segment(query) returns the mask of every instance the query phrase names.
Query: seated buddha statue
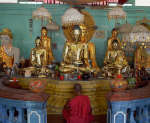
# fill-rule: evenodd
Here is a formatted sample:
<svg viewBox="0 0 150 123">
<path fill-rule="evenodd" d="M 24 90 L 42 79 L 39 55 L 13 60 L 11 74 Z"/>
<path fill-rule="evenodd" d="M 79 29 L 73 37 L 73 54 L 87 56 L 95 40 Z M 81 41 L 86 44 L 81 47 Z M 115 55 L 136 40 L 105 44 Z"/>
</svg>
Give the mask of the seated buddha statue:
<svg viewBox="0 0 150 123">
<path fill-rule="evenodd" d="M 120 46 L 121 46 L 121 42 L 120 41 L 118 37 L 117 39 L 118 31 L 118 30 L 114 28 L 111 32 L 112 34 L 111 38 L 110 36 L 107 43 L 107 49 L 110 50 L 112 49 L 112 42 L 113 40 L 117 40 Z"/>
<path fill-rule="evenodd" d="M 41 42 L 40 36 L 39 38 L 38 36 L 35 40 L 35 48 L 32 48 L 30 58 L 31 65 L 34 67 L 41 67 L 45 65 L 46 65 L 47 61 L 46 52 L 46 50 L 42 48 L 40 44 Z"/>
<path fill-rule="evenodd" d="M 92 60 L 95 60 L 95 53 L 95 49 L 91 50 L 93 52 L 89 52 L 89 44 L 88 42 L 81 40 L 83 35 L 83 31 L 79 25 L 75 25 L 73 28 L 72 35 L 73 41 L 66 41 L 64 48 L 63 59 L 63 60 L 59 69 L 60 69 L 61 72 L 66 73 L 71 73 L 76 71 L 77 72 L 98 72 L 99 68 L 95 65 L 96 63 L 96 62 Z M 91 55 L 94 55 L 93 57 L 88 57 Z M 95 48 L 93 44 L 93 47 L 90 48 Z M 91 60 L 91 64 L 89 61 Z M 94 58 L 92 59 L 90 58 Z"/>
<path fill-rule="evenodd" d="M 11 68 L 15 66 L 15 65 L 19 63 L 20 57 L 20 52 L 19 48 L 14 47 L 12 44 L 13 36 L 11 30 L 7 28 L 5 28 L 1 31 L 3 32 L 0 32 L 0 38 L 1 42 L 0 51 L 0 59 L 3 64 L 4 62 L 4 67 L 7 68 Z"/>
<path fill-rule="evenodd" d="M 54 59 L 51 47 L 51 41 L 50 37 L 47 36 L 47 32 L 48 32 L 46 27 L 42 27 L 41 32 L 41 44 L 40 42 L 42 49 L 43 47 L 46 51 L 47 63 L 45 64 L 51 64 Z"/>
<path fill-rule="evenodd" d="M 111 45 L 112 45 L 111 51 L 110 49 L 108 50 L 107 50 L 104 61 L 103 74 L 104 77 L 114 77 L 114 75 L 119 74 L 124 74 L 129 72 L 129 68 L 130 68 L 126 59 L 124 52 L 121 50 L 118 40 L 113 40 Z"/>
</svg>

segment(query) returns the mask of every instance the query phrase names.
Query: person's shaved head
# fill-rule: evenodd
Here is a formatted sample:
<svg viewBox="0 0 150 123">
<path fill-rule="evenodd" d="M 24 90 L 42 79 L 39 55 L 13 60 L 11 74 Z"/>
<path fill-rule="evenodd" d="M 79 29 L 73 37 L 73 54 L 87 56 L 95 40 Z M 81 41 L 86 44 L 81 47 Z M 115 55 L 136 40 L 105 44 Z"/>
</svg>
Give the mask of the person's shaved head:
<svg viewBox="0 0 150 123">
<path fill-rule="evenodd" d="M 82 86 L 78 83 L 77 83 L 74 85 L 74 89 L 76 93 L 77 93 L 81 92 L 82 88 Z"/>
</svg>

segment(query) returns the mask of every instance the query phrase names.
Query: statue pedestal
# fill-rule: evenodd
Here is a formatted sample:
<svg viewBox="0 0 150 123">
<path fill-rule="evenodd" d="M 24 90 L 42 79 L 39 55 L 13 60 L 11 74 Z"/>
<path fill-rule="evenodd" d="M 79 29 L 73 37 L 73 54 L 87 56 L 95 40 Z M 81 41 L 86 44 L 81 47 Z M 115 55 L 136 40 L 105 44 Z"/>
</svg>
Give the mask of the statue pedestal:
<svg viewBox="0 0 150 123">
<path fill-rule="evenodd" d="M 109 85 L 110 80 L 97 79 L 93 80 L 85 81 L 68 81 L 54 80 L 47 78 L 19 78 L 19 81 L 22 87 L 23 86 L 24 88 L 28 88 L 29 82 L 31 81 L 38 80 L 36 79 L 47 81 L 48 84 L 45 90 L 45 92 L 49 94 L 50 96 L 48 100 L 47 106 L 47 110 L 48 114 L 62 114 L 62 110 L 67 100 L 73 97 L 73 87 L 75 83 L 79 83 L 81 84 L 83 89 L 82 93 L 89 96 L 91 103 L 93 115 L 99 115 L 106 114 L 107 110 L 107 105 L 106 96 L 107 94 L 110 90 L 110 83 Z"/>
</svg>

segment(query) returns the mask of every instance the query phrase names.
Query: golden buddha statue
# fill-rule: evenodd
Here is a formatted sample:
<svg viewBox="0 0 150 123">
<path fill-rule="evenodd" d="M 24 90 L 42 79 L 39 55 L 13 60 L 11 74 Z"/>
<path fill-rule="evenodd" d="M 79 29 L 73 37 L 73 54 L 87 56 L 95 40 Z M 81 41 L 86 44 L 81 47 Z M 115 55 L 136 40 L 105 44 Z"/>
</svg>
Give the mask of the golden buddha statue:
<svg viewBox="0 0 150 123">
<path fill-rule="evenodd" d="M 1 45 L 0 48 L 0 58 L 1 62 L 5 63 L 5 66 L 3 67 L 12 68 L 15 64 L 19 63 L 20 52 L 19 48 L 14 47 L 12 44 L 13 37 L 12 34 L 11 30 L 7 28 L 5 28 L 1 31 L 3 32 L 0 32 Z"/>
<path fill-rule="evenodd" d="M 51 47 L 51 41 L 50 37 L 47 36 L 47 28 L 46 27 L 42 27 L 41 32 L 41 47 L 45 49 L 46 51 L 47 56 L 46 54 L 47 60 L 47 64 L 51 64 L 54 59 Z"/>
<path fill-rule="evenodd" d="M 88 31 L 87 33 L 87 27 L 84 25 L 82 25 L 80 26 L 82 31 L 81 36 L 81 42 L 86 43 L 88 47 L 87 48 L 88 52 L 87 50 L 88 56 L 88 60 L 85 61 L 86 64 L 89 68 L 90 65 L 88 61 L 89 59 L 91 61 L 91 65 L 93 69 L 95 69 L 98 73 L 100 70 L 100 69 L 97 64 L 96 59 L 96 50 L 95 46 L 93 42 L 87 40 L 89 39 L 86 38 L 87 36 Z"/>
<path fill-rule="evenodd" d="M 13 57 L 8 55 L 5 51 L 5 49 L 2 45 L 0 48 L 0 58 L 2 63 L 6 63 L 4 65 L 4 67 L 12 68 L 13 66 Z"/>
<path fill-rule="evenodd" d="M 140 68 L 140 69 L 144 67 L 145 69 L 149 69 L 150 67 L 150 46 L 146 46 L 143 42 L 142 44 L 137 46 L 135 53 L 135 58 L 134 56 L 135 60 L 134 58 L 134 64 L 136 68 Z"/>
<path fill-rule="evenodd" d="M 111 46 L 111 51 L 110 49 L 108 50 L 107 50 L 104 61 L 103 74 L 104 77 L 112 77 L 117 74 L 123 74 L 128 73 L 130 68 L 126 59 L 124 52 L 121 50 L 118 40 L 113 40 Z"/>
<path fill-rule="evenodd" d="M 108 39 L 107 46 L 107 50 L 111 50 L 112 48 L 112 42 L 113 40 L 117 40 L 119 44 L 119 46 L 121 46 L 121 42 L 120 41 L 117 37 L 118 33 L 118 30 L 114 28 L 111 33 L 112 33 L 112 36 Z"/>
<path fill-rule="evenodd" d="M 40 42 L 41 44 L 41 40 L 40 37 L 37 37 L 35 40 L 35 49 L 34 47 L 31 51 L 30 60 L 32 66 L 37 67 L 41 67 L 45 65 L 46 65 L 47 61 L 46 50 L 42 48 Z"/>
<path fill-rule="evenodd" d="M 67 41 L 64 47 L 63 60 L 63 62 L 61 64 L 60 68 L 59 68 L 61 72 L 65 73 L 67 72 L 71 73 L 76 71 L 79 72 L 99 72 L 99 69 L 96 63 L 95 58 L 95 49 L 91 49 L 96 47 L 93 46 L 95 45 L 86 41 L 85 36 L 84 32 L 85 34 L 86 28 L 84 28 L 85 30 L 78 25 L 74 25 L 73 27 L 72 36 L 72 41 Z M 91 61 L 91 63 L 88 62 Z"/>
</svg>

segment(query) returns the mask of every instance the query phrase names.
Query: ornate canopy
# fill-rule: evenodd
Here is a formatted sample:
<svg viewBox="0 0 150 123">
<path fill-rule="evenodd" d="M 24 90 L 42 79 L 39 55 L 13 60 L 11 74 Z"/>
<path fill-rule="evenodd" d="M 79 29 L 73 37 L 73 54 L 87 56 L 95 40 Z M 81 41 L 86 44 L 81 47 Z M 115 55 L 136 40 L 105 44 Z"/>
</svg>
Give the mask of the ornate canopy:
<svg viewBox="0 0 150 123">
<path fill-rule="evenodd" d="M 130 34 L 130 40 L 133 42 L 149 42 L 150 40 L 150 32 L 147 28 L 140 24 L 136 24 L 132 29 L 132 30 Z"/>
<path fill-rule="evenodd" d="M 131 31 L 132 31 L 133 26 L 131 24 L 127 23 L 122 25 L 118 28 L 120 35 L 121 33 L 122 41 L 124 41 L 125 42 L 130 41 L 130 36 L 129 36 Z"/>
<path fill-rule="evenodd" d="M 132 25 L 128 23 L 121 25 L 118 30 L 119 30 L 120 33 L 130 33 L 132 29 Z"/>
<path fill-rule="evenodd" d="M 111 8 L 113 9 L 109 11 L 107 15 L 108 19 L 108 20 L 115 19 L 126 19 L 127 14 L 126 13 L 121 6 L 116 6 L 118 7 Z"/>
<path fill-rule="evenodd" d="M 86 11 L 83 10 L 79 11 L 73 8 L 71 8 L 67 10 L 62 17 L 62 25 L 65 37 L 68 39 L 66 40 L 72 41 L 72 36 L 71 38 L 73 26 L 75 25 L 79 25 L 81 29 L 82 28 L 85 29 L 87 32 L 85 38 L 86 36 L 86 41 L 89 41 L 92 37 L 95 31 L 96 27 L 93 17 Z M 76 18 L 71 15 L 72 11 L 75 12 L 76 12 L 77 16 L 76 14 Z"/>
<path fill-rule="evenodd" d="M 68 25 L 69 24 L 70 25 L 75 24 L 79 24 L 83 23 L 84 19 L 84 15 L 80 13 L 77 9 L 73 8 L 69 8 L 64 14 L 62 17 L 62 24 L 64 25 Z"/>
<path fill-rule="evenodd" d="M 39 7 L 41 8 L 37 8 L 34 12 L 33 10 L 32 16 L 33 18 L 38 19 L 43 19 L 50 20 L 52 17 L 48 10 L 46 8 L 42 7 Z"/>
</svg>

